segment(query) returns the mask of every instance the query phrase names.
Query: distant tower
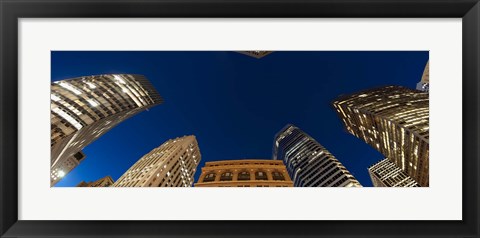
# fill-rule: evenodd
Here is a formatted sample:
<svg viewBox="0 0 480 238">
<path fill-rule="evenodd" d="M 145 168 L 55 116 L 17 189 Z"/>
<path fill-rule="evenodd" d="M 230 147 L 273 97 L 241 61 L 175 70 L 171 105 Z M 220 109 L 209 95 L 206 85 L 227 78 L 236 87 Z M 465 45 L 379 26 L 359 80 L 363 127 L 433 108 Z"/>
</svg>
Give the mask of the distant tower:
<svg viewBox="0 0 480 238">
<path fill-rule="evenodd" d="M 259 59 L 266 56 L 267 55 L 273 52 L 274 51 L 236 51 L 239 53 L 243 54 Z"/>
<path fill-rule="evenodd" d="M 114 182 L 111 176 L 107 176 L 92 182 L 85 182 L 83 181 L 78 184 L 77 187 L 110 187 Z"/>
<path fill-rule="evenodd" d="M 155 89 L 145 77 L 141 75 L 119 74 L 112 74 L 108 75 L 101 75 L 82 77 L 58 81 L 51 84 L 51 164 L 52 170 L 62 164 L 67 160 L 121 122 L 134 115 L 140 112 L 163 102 L 163 100 Z M 68 171 L 60 171 L 64 176 Z M 54 181 L 52 185 L 58 182 Z"/>
<path fill-rule="evenodd" d="M 282 160 L 286 166 L 288 172 L 294 183 L 294 187 L 361 187 L 360 183 L 351 174 L 331 153 L 310 136 L 298 128 L 292 125 L 288 125 L 275 135 L 273 150 L 273 160 Z"/>
<path fill-rule="evenodd" d="M 51 167 L 51 175 L 50 179 L 51 183 L 51 186 L 53 186 L 57 183 L 67 174 L 77 166 L 81 163 L 80 162 L 84 160 L 86 156 L 85 155 L 81 150 L 73 155 L 65 159 L 61 160 L 57 163 Z"/>
<path fill-rule="evenodd" d="M 154 149 L 142 157 L 132 166 L 115 182 L 114 187 L 192 187 L 194 180 L 194 175 L 197 167 L 201 159 L 201 154 L 195 136 L 191 135 L 169 140 L 159 147 Z"/>
<path fill-rule="evenodd" d="M 384 159 L 368 168 L 369 173 L 373 184 L 376 187 L 419 187 L 415 180 L 409 176 L 388 159 Z"/>
<path fill-rule="evenodd" d="M 340 97 L 333 104 L 347 131 L 357 137 L 363 140 L 381 153 L 409 176 L 415 180 L 420 186 L 429 186 L 429 100 L 428 93 L 397 86 L 388 86 L 380 88 L 368 90 L 350 95 Z"/>
<path fill-rule="evenodd" d="M 230 160 L 206 162 L 206 163 L 202 170 L 199 180 L 195 185 L 195 187 L 293 187 L 293 183 L 288 174 L 285 166 L 282 161 L 276 160 L 245 159 L 241 160 Z"/>
<path fill-rule="evenodd" d="M 424 71 L 422 75 L 421 81 L 417 83 L 417 87 L 416 85 L 417 90 L 426 91 L 424 92 L 429 92 L 429 63 L 428 61 L 425 67 Z"/>
</svg>

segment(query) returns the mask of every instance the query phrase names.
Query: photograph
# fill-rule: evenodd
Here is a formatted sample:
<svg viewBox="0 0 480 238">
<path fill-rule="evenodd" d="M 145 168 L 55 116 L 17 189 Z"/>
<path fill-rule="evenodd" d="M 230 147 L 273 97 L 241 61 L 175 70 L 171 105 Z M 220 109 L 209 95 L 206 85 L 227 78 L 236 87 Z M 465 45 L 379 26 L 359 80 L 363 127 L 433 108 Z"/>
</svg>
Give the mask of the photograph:
<svg viewBox="0 0 480 238">
<path fill-rule="evenodd" d="M 306 187 L 429 187 L 429 51 L 275 51 L 261 50 L 233 51 L 51 51 L 51 82 L 50 95 L 51 147 L 50 186 L 55 189 L 63 187 L 261 187 L 277 188 Z"/>
</svg>

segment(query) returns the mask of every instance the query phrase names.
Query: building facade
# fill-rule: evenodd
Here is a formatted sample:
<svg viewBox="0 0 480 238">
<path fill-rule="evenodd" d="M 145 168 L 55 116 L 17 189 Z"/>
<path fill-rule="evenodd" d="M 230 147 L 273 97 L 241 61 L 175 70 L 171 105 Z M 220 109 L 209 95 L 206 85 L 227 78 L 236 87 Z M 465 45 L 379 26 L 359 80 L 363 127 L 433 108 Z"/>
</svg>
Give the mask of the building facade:
<svg viewBox="0 0 480 238">
<path fill-rule="evenodd" d="M 429 100 L 428 93 L 397 86 L 388 86 L 380 88 L 368 90 L 350 95 L 340 97 L 333 104 L 347 131 L 357 137 L 363 140 L 381 153 L 409 176 L 415 180 L 420 186 L 429 186 Z"/>
<path fill-rule="evenodd" d="M 198 165 L 201 160 L 201 156 L 197 141 L 195 136 L 191 135 L 169 140 L 164 143 L 160 146 L 154 149 L 142 157 L 132 166 L 114 183 L 113 187 L 191 187 L 194 182 L 194 175 Z"/>
<path fill-rule="evenodd" d="M 416 86 L 417 90 L 428 92 L 429 92 L 429 63 L 428 61 L 426 65 L 420 81 Z"/>
<path fill-rule="evenodd" d="M 274 51 L 236 51 L 239 53 L 243 54 L 259 59 L 266 56 L 267 55 L 273 52 Z"/>
<path fill-rule="evenodd" d="M 52 170 L 57 164 L 61 164 L 83 149 L 83 148 L 97 139 L 124 120 L 140 112 L 163 102 L 163 100 L 155 89 L 145 77 L 141 75 L 121 74 L 112 74 L 108 75 L 101 75 L 82 77 L 58 81 L 51 84 L 51 164 Z"/>
<path fill-rule="evenodd" d="M 87 157 L 85 155 L 81 150 L 73 155 L 67 158 L 62 160 L 51 167 L 51 175 L 50 179 L 51 185 L 52 186 L 56 185 L 62 178 L 77 166 Z"/>
<path fill-rule="evenodd" d="M 410 177 L 393 163 L 393 162 L 386 158 L 382 160 L 368 168 L 369 174 L 371 178 L 372 182 L 375 187 L 419 187 L 415 180 Z"/>
<path fill-rule="evenodd" d="M 246 159 L 242 160 L 230 160 L 210 162 L 206 162 L 198 181 L 195 185 L 195 187 L 293 187 L 293 183 L 290 178 L 282 161 L 251 159 Z"/>
<path fill-rule="evenodd" d="M 294 125 L 287 125 L 279 132 L 275 136 L 273 148 L 273 159 L 283 161 L 287 169 L 289 175 L 292 179 L 295 187 L 361 187 L 361 185 L 347 169 L 325 148 L 314 139 Z"/>
<path fill-rule="evenodd" d="M 109 187 L 114 184 L 114 182 L 110 175 L 92 182 L 85 182 L 83 181 L 78 184 L 77 187 Z"/>
</svg>

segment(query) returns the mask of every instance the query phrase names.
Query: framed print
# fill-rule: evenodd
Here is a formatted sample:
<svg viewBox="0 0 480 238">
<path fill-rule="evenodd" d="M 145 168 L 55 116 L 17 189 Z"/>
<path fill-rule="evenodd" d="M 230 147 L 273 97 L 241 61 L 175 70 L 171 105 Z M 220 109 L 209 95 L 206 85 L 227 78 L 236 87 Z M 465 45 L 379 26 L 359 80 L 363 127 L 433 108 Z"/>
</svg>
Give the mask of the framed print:
<svg viewBox="0 0 480 238">
<path fill-rule="evenodd" d="M 478 1 L 302 1 L 141 1 L 39 1 L 1 1 L 2 72 L 0 81 L 1 183 L 1 237 L 83 236 L 234 237 L 367 237 L 479 237 L 478 182 L 479 5 Z"/>
</svg>

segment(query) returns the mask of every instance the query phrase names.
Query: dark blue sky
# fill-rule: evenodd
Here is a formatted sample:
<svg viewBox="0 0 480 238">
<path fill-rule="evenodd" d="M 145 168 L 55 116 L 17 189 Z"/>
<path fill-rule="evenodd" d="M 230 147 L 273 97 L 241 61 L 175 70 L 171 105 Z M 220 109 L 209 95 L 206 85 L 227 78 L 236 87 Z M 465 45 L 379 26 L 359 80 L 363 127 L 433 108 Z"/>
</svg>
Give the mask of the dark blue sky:
<svg viewBox="0 0 480 238">
<path fill-rule="evenodd" d="M 149 79 L 164 99 L 164 103 L 141 113 L 127 120 L 84 149 L 87 158 L 61 181 L 56 186 L 74 186 L 81 181 L 93 181 L 110 174 L 115 181 L 142 156 L 169 139 L 192 134 L 197 137 L 202 158 L 195 177 L 196 182 L 200 171 L 206 161 L 251 158 L 271 159 L 273 136 L 288 123 L 294 124 L 310 135 L 329 150 L 364 186 L 372 186 L 366 167 L 382 159 L 382 155 L 359 139 L 346 132 L 330 103 L 339 96 L 370 88 L 388 85 L 401 85 L 412 89 L 420 79 L 429 56 L 427 51 L 417 52 L 375 52 L 295 51 L 276 52 L 259 59 L 233 52 L 213 51 L 174 51 L 124 52 L 55 51 L 51 53 L 52 81 L 56 81 L 80 76 L 115 73 L 142 74 Z"/>
</svg>

